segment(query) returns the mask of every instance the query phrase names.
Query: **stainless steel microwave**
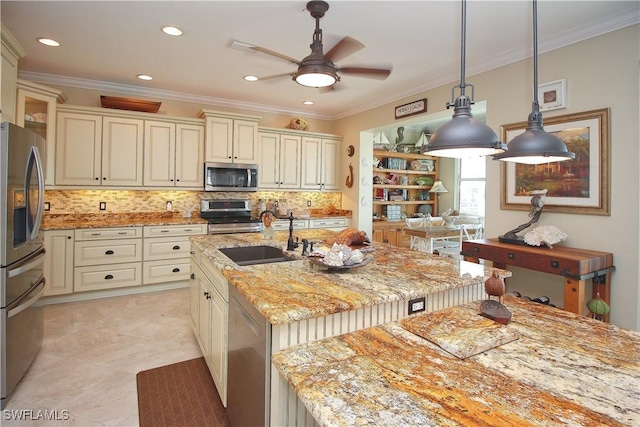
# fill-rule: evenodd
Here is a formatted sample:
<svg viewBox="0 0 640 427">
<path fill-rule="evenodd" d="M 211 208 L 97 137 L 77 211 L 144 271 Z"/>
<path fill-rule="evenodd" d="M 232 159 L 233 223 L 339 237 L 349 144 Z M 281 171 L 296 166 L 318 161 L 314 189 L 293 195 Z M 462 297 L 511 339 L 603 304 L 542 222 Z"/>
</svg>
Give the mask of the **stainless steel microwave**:
<svg viewBox="0 0 640 427">
<path fill-rule="evenodd" d="M 225 191 L 229 192 L 236 191 L 257 191 L 258 171 L 258 166 L 254 164 L 222 163 L 211 163 L 205 163 L 205 191 Z"/>
</svg>

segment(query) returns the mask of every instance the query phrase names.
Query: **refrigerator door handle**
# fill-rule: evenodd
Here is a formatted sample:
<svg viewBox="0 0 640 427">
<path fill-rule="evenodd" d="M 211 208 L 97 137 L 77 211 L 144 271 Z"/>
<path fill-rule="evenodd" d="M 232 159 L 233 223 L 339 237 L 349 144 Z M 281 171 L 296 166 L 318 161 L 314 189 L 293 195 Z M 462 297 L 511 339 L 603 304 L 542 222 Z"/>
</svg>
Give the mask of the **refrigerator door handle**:
<svg viewBox="0 0 640 427">
<path fill-rule="evenodd" d="M 44 259 L 45 249 L 41 247 L 41 249 L 28 258 L 23 260 L 16 266 L 12 268 L 7 268 L 8 278 L 12 278 L 32 269 L 36 266 L 44 263 Z"/>
<path fill-rule="evenodd" d="M 18 314 L 28 308 L 34 304 L 43 296 L 45 287 L 45 278 L 41 277 L 39 281 L 34 286 L 32 291 L 27 293 L 22 297 L 14 302 L 17 306 L 8 310 L 7 314 L 8 318 L 10 318 Z M 35 293 L 35 296 L 33 290 L 37 290 Z"/>
<path fill-rule="evenodd" d="M 36 214 L 34 221 L 33 228 L 31 231 L 31 240 L 35 239 L 40 229 L 41 222 L 43 214 L 44 202 L 44 195 L 45 191 L 44 182 L 44 173 L 42 165 L 41 159 L 38 148 L 34 145 L 32 148 L 32 153 L 35 163 L 37 173 L 38 185 L 38 204 Z"/>
</svg>

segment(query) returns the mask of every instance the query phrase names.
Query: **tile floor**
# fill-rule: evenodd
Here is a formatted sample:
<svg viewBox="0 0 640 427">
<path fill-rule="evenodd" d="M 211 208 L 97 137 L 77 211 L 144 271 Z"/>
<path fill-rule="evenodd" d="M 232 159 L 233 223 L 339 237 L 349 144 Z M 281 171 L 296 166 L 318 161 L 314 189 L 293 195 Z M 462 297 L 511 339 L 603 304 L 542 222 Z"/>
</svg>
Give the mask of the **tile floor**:
<svg viewBox="0 0 640 427">
<path fill-rule="evenodd" d="M 183 289 L 44 306 L 45 328 L 43 344 L 33 364 L 12 395 L 6 408 L 0 415 L 0 426 L 132 426 L 138 426 L 136 372 L 202 356 L 192 330 L 189 318 L 189 289 Z M 23 410 L 32 411 L 34 419 L 45 410 L 52 411 L 61 419 L 68 410 L 69 420 L 12 420 L 7 411 Z"/>
</svg>

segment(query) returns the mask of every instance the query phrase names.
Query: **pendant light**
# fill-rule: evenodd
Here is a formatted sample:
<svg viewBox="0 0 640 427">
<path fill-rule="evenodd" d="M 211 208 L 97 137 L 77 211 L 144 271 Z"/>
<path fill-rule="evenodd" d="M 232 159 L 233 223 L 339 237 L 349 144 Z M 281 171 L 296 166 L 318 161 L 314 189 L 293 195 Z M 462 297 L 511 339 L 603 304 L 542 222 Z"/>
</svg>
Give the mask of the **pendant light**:
<svg viewBox="0 0 640 427">
<path fill-rule="evenodd" d="M 456 88 L 460 88 L 460 95 L 453 104 L 447 101 L 447 109 L 454 106 L 454 113 L 451 121 L 440 127 L 431 137 L 428 144 L 422 145 L 421 152 L 435 156 L 461 158 L 466 157 L 491 155 L 504 152 L 507 146 L 501 142 L 493 131 L 485 124 L 472 119 L 471 108 L 473 102 L 473 85 L 466 84 L 465 79 L 466 6 L 466 0 L 462 0 L 461 61 L 461 78 L 460 85 L 452 88 L 452 100 Z M 467 86 L 472 89 L 471 98 L 465 95 L 465 91 Z"/>
<path fill-rule="evenodd" d="M 533 51 L 534 74 L 532 111 L 529 116 L 525 132 L 515 137 L 508 144 L 508 151 L 493 156 L 494 160 L 508 161 L 508 162 L 528 164 L 538 164 L 576 159 L 575 153 L 569 152 L 564 142 L 557 137 L 546 132 L 543 127 L 543 117 L 539 109 L 538 94 L 538 68 L 537 27 L 537 0 L 533 0 Z"/>
</svg>

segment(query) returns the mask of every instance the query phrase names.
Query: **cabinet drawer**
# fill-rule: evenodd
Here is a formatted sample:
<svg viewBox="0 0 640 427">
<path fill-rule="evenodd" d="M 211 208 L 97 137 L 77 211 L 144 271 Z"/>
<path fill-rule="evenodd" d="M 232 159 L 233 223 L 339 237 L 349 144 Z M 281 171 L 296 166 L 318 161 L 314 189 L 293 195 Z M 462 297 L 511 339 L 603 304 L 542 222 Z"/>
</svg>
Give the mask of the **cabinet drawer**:
<svg viewBox="0 0 640 427">
<path fill-rule="evenodd" d="M 348 227 L 349 219 L 345 218 L 335 218 L 331 219 L 309 219 L 309 228 L 329 228 L 344 227 Z"/>
<path fill-rule="evenodd" d="M 142 261 L 142 239 L 125 239 L 121 240 L 82 241 L 75 243 L 74 260 L 74 266 L 98 265 L 128 262 Z"/>
<path fill-rule="evenodd" d="M 75 229 L 75 241 L 90 240 L 118 239 L 120 238 L 138 238 L 142 237 L 142 227 L 123 227 L 119 228 L 106 228 L 84 229 Z"/>
<path fill-rule="evenodd" d="M 273 229 L 278 231 L 283 230 L 289 230 L 289 220 L 277 220 L 272 223 Z M 307 220 L 293 220 L 293 227 L 295 230 L 302 229 L 307 229 L 308 225 Z"/>
<path fill-rule="evenodd" d="M 144 226 L 144 237 L 157 237 L 180 236 L 199 235 L 207 233 L 207 224 L 189 224 L 191 225 L 161 226 Z"/>
<path fill-rule="evenodd" d="M 185 236 L 186 237 L 174 237 L 162 238 L 144 239 L 143 260 L 148 261 L 166 259 L 182 258 L 190 256 L 190 245 L 189 238 Z"/>
<path fill-rule="evenodd" d="M 142 263 L 139 262 L 135 263 L 128 263 L 100 266 L 76 267 L 74 270 L 74 292 L 78 292 L 96 290 L 116 288 L 140 285 L 142 282 Z"/>
<path fill-rule="evenodd" d="M 143 262 L 143 281 L 145 284 L 178 281 L 188 281 L 191 271 L 190 258 L 180 258 L 182 259 L 170 260 L 166 260 Z"/>
</svg>

